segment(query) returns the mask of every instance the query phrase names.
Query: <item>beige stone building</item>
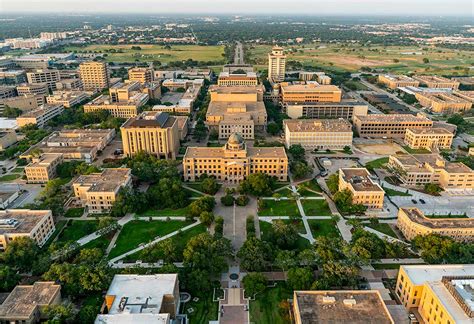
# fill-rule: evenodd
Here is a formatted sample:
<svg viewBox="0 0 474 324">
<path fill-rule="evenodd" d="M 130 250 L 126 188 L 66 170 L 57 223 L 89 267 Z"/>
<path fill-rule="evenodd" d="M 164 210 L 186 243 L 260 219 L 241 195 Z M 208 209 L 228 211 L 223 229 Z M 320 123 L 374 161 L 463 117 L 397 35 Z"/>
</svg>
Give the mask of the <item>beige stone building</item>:
<svg viewBox="0 0 474 324">
<path fill-rule="evenodd" d="M 60 74 L 59 70 L 50 70 L 44 69 L 46 70 L 37 70 L 34 72 L 30 72 L 26 73 L 28 83 L 33 84 L 40 84 L 44 83 L 48 84 L 49 89 L 52 91 L 56 90 L 56 82 L 60 80 Z"/>
<path fill-rule="evenodd" d="M 281 100 L 283 105 L 291 103 L 296 103 L 300 104 L 307 103 L 315 103 L 319 102 L 330 103 L 337 103 L 341 102 L 342 94 L 341 89 L 336 86 L 332 85 L 320 85 L 316 83 L 311 83 L 307 84 L 290 84 L 281 86 Z"/>
<path fill-rule="evenodd" d="M 47 103 L 52 105 L 57 104 L 61 104 L 66 108 L 70 108 L 76 105 L 78 105 L 86 100 L 90 97 L 86 92 L 82 91 L 56 91 L 51 95 L 46 98 Z"/>
<path fill-rule="evenodd" d="M 278 46 L 274 46 L 271 53 L 268 54 L 268 79 L 272 82 L 280 82 L 284 81 L 285 77 L 286 69 L 286 56 L 282 47 Z"/>
<path fill-rule="evenodd" d="M 51 210 L 8 209 L 6 210 L 0 210 L 0 251 L 4 251 L 13 240 L 20 237 L 28 237 L 35 241 L 38 246 L 43 246 L 53 233 L 55 228 Z"/>
<path fill-rule="evenodd" d="M 384 196 L 385 192 L 380 186 L 371 179 L 370 174 L 366 168 L 343 168 L 339 170 L 339 190 L 341 191 L 347 189 L 352 193 L 352 200 L 353 204 L 361 204 L 371 209 L 382 209 L 383 207 Z"/>
<path fill-rule="evenodd" d="M 434 92 L 436 93 L 428 92 L 419 92 L 415 94 L 416 98 L 422 106 L 429 108 L 432 112 L 437 113 L 448 114 L 461 113 L 471 109 L 473 102 L 455 93 L 461 93 L 461 91 L 454 93 Z"/>
<path fill-rule="evenodd" d="M 17 143 L 18 140 L 15 131 L 10 131 L 6 132 L 0 132 L 0 151 L 2 151 L 14 144 Z"/>
<path fill-rule="evenodd" d="M 246 139 L 253 139 L 255 131 L 264 131 L 266 127 L 267 117 L 265 106 L 263 102 L 263 94 L 264 90 L 263 86 L 211 86 L 210 91 L 211 100 L 206 115 L 206 122 L 210 129 L 217 129 L 220 139 L 225 139 L 235 132 L 239 133 Z"/>
<path fill-rule="evenodd" d="M 181 320 L 174 320 L 179 313 L 180 305 L 179 280 L 177 274 L 154 274 L 150 275 L 118 274 L 114 276 L 105 296 L 105 307 L 104 314 L 99 314 L 95 321 L 96 324 L 119 323 L 153 323 L 168 324 L 178 322 Z"/>
<path fill-rule="evenodd" d="M 446 129 L 442 128 L 412 129 L 408 128 L 405 133 L 404 142 L 406 145 L 412 149 L 426 149 L 430 150 L 437 149 L 448 149 L 451 147 L 454 136 L 454 134 Z"/>
<path fill-rule="evenodd" d="M 63 77 L 60 81 L 56 82 L 56 88 L 57 90 L 70 91 L 80 91 L 84 90 L 84 86 L 82 80 L 79 78 L 71 78 L 63 79 Z"/>
<path fill-rule="evenodd" d="M 396 324 L 393 319 L 378 290 L 313 290 L 309 291 L 294 291 L 293 296 L 293 308 L 294 324 L 356 323 Z"/>
<path fill-rule="evenodd" d="M 31 151 L 36 148 L 45 153 L 54 153 L 63 154 L 63 158 L 66 160 L 83 160 L 88 163 L 93 162 L 97 156 L 99 152 L 104 150 L 107 145 L 112 141 L 116 134 L 115 129 L 64 129 L 60 131 L 52 133 L 49 137 L 44 139 L 39 143 L 20 155 L 21 158 L 32 159 Z"/>
<path fill-rule="evenodd" d="M 25 174 L 27 178 L 27 183 L 46 183 L 52 179 L 56 176 L 56 170 L 57 166 L 63 162 L 63 155 L 55 153 L 47 153 L 42 155 L 38 158 L 33 158 L 31 163 L 25 167 Z"/>
<path fill-rule="evenodd" d="M 396 154 L 389 157 L 388 167 L 405 185 L 412 186 L 423 186 L 429 183 L 438 184 L 445 190 L 449 190 L 453 192 L 458 189 L 474 189 L 474 171 L 464 164 L 460 162 L 450 162 L 445 160 L 438 154 Z"/>
<path fill-rule="evenodd" d="M 398 75 L 382 74 L 378 76 L 378 82 L 379 82 L 385 85 L 389 88 L 391 89 L 395 89 L 401 87 L 406 87 L 410 86 L 417 87 L 419 86 L 420 82 L 410 77 L 403 75 Z"/>
<path fill-rule="evenodd" d="M 397 221 L 397 226 L 403 234 L 407 240 L 411 241 L 415 236 L 420 235 L 437 234 L 450 237 L 457 241 L 466 242 L 470 242 L 474 241 L 474 219 L 470 218 L 429 218 L 424 215 L 422 211 L 414 207 L 412 208 L 404 207 L 399 209 Z"/>
<path fill-rule="evenodd" d="M 148 83 L 153 81 L 153 69 L 149 68 L 142 68 L 136 67 L 128 70 L 128 76 L 130 81 L 136 81 L 142 84 Z"/>
<path fill-rule="evenodd" d="M 255 72 L 247 72 L 242 74 L 238 74 L 225 72 L 221 72 L 219 75 L 218 82 L 218 86 L 254 86 L 258 85 L 258 80 L 257 76 Z"/>
<path fill-rule="evenodd" d="M 96 62 L 90 61 L 82 63 L 79 67 L 80 77 L 82 81 L 85 90 L 102 90 L 108 88 L 110 85 L 110 74 L 108 68 L 107 63 L 103 62 Z"/>
<path fill-rule="evenodd" d="M 59 305 L 61 302 L 61 286 L 52 281 L 38 281 L 30 285 L 17 285 L 0 306 L 0 323 L 13 323 L 32 324 L 41 323 L 48 319 L 45 308 L 49 306 Z"/>
<path fill-rule="evenodd" d="M 421 75 L 419 76 L 413 76 L 413 79 L 419 82 L 421 86 L 425 86 L 429 88 L 445 88 L 458 89 L 460 84 L 458 81 L 439 76 Z"/>
<path fill-rule="evenodd" d="M 139 117 L 131 118 L 124 123 L 121 127 L 121 131 L 124 155 L 131 156 L 143 151 L 157 156 L 161 158 L 170 159 L 175 159 L 179 150 L 180 140 L 178 118 L 169 115 L 168 113 L 151 111 L 142 113 Z"/>
<path fill-rule="evenodd" d="M 61 114 L 64 110 L 64 106 L 61 104 L 45 104 L 36 109 L 29 111 L 22 115 L 16 118 L 17 123 L 19 128 L 28 125 L 37 125 L 40 129 L 47 125 L 48 121 Z"/>
<path fill-rule="evenodd" d="M 31 94 L 35 95 L 46 96 L 49 94 L 48 84 L 46 83 L 38 83 L 34 84 L 22 84 L 16 87 L 17 92 L 19 96 L 27 95 Z"/>
<path fill-rule="evenodd" d="M 204 86 L 204 79 L 167 79 L 162 82 L 162 85 L 172 91 L 176 91 L 181 88 L 186 89 L 190 87 L 200 87 Z"/>
<path fill-rule="evenodd" d="M 45 97 L 42 95 L 35 95 L 29 94 L 31 95 L 23 95 L 15 97 L 7 98 L 0 100 L 0 108 L 4 108 L 7 106 L 13 108 L 17 108 L 23 111 L 23 112 L 27 112 L 38 108 L 45 103 Z"/>
<path fill-rule="evenodd" d="M 404 138 L 407 128 L 414 129 L 421 129 L 430 128 L 433 126 L 433 122 L 423 115 L 419 114 L 416 116 L 409 114 L 371 114 L 369 115 L 357 115 L 353 117 L 353 123 L 359 137 L 384 138 Z"/>
<path fill-rule="evenodd" d="M 441 265 L 401 265 L 398 275 L 396 285 L 395 292 L 398 298 L 408 311 L 418 314 L 420 323 L 447 324 L 469 324 L 473 322 L 474 311 L 472 305 L 472 285 L 474 285 L 474 265 L 470 264 L 461 265 L 455 264 L 445 264 Z"/>
<path fill-rule="evenodd" d="M 235 133 L 230 136 L 224 147 L 188 147 L 183 160 L 183 175 L 185 181 L 195 181 L 203 174 L 216 177 L 218 181 L 230 183 L 238 183 L 246 178 L 249 174 L 258 173 L 264 173 L 276 178 L 279 181 L 286 181 L 288 176 L 288 160 L 284 147 L 247 147 L 246 143 L 241 135 Z"/>
<path fill-rule="evenodd" d="M 353 135 L 352 126 L 347 120 L 341 119 L 301 119 L 297 120 L 283 120 L 283 127 L 285 138 L 285 145 L 288 149 L 291 145 L 300 144 L 304 149 L 333 150 L 341 150 L 346 146 L 351 147 Z"/>
<path fill-rule="evenodd" d="M 175 119 L 176 117 L 178 124 L 178 132 L 180 140 L 185 140 L 189 130 L 189 117 L 187 116 L 174 116 Z"/>
<path fill-rule="evenodd" d="M 89 213 L 105 213 L 110 211 L 116 199 L 120 189 L 131 185 L 131 169 L 127 168 L 107 168 L 100 173 L 96 173 L 88 175 L 80 175 L 72 184 L 75 197 L 79 199 L 84 207 L 86 207 Z"/>
</svg>

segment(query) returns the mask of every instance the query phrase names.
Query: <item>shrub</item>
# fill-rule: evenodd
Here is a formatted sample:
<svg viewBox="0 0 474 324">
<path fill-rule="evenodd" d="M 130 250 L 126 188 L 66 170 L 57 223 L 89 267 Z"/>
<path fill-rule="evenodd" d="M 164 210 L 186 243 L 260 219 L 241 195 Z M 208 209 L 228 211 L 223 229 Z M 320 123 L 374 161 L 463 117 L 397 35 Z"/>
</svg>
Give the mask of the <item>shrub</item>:
<svg viewBox="0 0 474 324">
<path fill-rule="evenodd" d="M 248 204 L 249 200 L 248 196 L 244 195 L 240 195 L 236 200 L 236 204 L 239 206 L 246 206 Z"/>
<path fill-rule="evenodd" d="M 232 206 L 234 203 L 234 197 L 231 195 L 226 195 L 222 197 L 221 198 L 221 203 L 225 206 Z"/>
<path fill-rule="evenodd" d="M 247 237 L 251 236 L 255 236 L 256 231 L 255 227 L 254 216 L 250 215 L 249 215 L 246 220 L 246 227 Z"/>
</svg>

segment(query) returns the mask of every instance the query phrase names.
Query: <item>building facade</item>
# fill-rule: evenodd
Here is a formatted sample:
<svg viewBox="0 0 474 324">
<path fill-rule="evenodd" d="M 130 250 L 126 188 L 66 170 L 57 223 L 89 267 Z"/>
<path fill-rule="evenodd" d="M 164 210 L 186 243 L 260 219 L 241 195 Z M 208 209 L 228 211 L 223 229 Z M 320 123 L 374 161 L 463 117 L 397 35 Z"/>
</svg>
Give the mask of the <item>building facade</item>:
<svg viewBox="0 0 474 324">
<path fill-rule="evenodd" d="M 328 103 L 341 103 L 342 93 L 341 89 L 333 85 L 321 85 L 313 83 L 308 84 L 297 84 L 281 85 L 281 97 L 282 105 L 289 103 L 301 104 L 308 103 L 317 103 L 321 102 Z"/>
<path fill-rule="evenodd" d="M 249 72 L 236 74 L 234 73 L 221 72 L 219 75 L 218 82 L 218 86 L 255 86 L 258 84 L 258 80 L 257 76 L 255 72 Z"/>
<path fill-rule="evenodd" d="M 422 235 L 437 234 L 450 237 L 456 241 L 465 242 L 470 242 L 474 241 L 474 219 L 470 218 L 429 218 L 424 215 L 422 211 L 417 208 L 408 208 L 404 207 L 399 209 L 397 220 L 397 226 L 403 234 L 407 240 L 411 241 L 412 239 L 418 235 Z"/>
<path fill-rule="evenodd" d="M 286 69 L 286 56 L 282 47 L 274 46 L 271 53 L 268 54 L 268 80 L 275 82 L 280 82 L 284 81 L 285 77 Z"/>
<path fill-rule="evenodd" d="M 420 82 L 410 77 L 402 75 L 392 75 L 388 74 L 382 75 L 382 74 L 378 76 L 378 81 L 386 86 L 391 89 L 396 89 L 400 87 L 418 87 Z"/>
<path fill-rule="evenodd" d="M 128 74 L 129 80 L 133 82 L 134 81 L 144 84 L 153 81 L 153 70 L 150 68 L 141 68 L 135 67 L 137 68 L 132 68 L 128 70 Z"/>
<path fill-rule="evenodd" d="M 49 93 L 48 84 L 46 83 L 38 83 L 36 84 L 22 84 L 16 87 L 17 92 L 19 96 L 32 94 L 35 95 L 47 96 Z"/>
<path fill-rule="evenodd" d="M 344 168 L 339 170 L 339 190 L 341 191 L 347 189 L 352 193 L 352 204 L 361 204 L 370 209 L 382 209 L 383 207 L 384 196 L 385 192 L 380 186 L 371 179 L 370 174 L 366 168 Z"/>
<path fill-rule="evenodd" d="M 416 98 L 422 106 L 429 108 L 432 112 L 436 113 L 447 114 L 462 113 L 471 109 L 473 102 L 455 93 L 433 92 L 419 92 L 415 94 Z"/>
<path fill-rule="evenodd" d="M 454 134 L 446 129 L 442 128 L 415 129 L 414 129 L 407 128 L 405 133 L 404 142 L 409 148 L 414 149 L 426 149 L 428 150 L 447 149 L 451 148 L 452 143 L 454 136 Z"/>
<path fill-rule="evenodd" d="M 285 146 L 289 149 L 291 145 L 300 144 L 304 149 L 333 150 L 342 150 L 346 146 L 351 147 L 353 135 L 352 126 L 347 120 L 341 119 L 302 119 L 298 120 L 283 120 L 283 127 L 285 139 Z"/>
<path fill-rule="evenodd" d="M 354 115 L 360 115 L 365 116 L 368 112 L 368 105 L 364 103 L 350 100 L 342 100 L 338 103 L 318 103 L 320 102 L 312 103 L 292 103 L 288 102 L 283 105 L 283 110 L 291 119 L 297 119 L 301 117 L 319 119 L 331 119 L 342 118 L 352 120 Z"/>
<path fill-rule="evenodd" d="M 121 127 L 121 131 L 124 155 L 131 157 L 143 151 L 161 158 L 168 159 L 176 159 L 179 150 L 180 140 L 179 134 L 178 119 L 165 112 L 145 112 L 135 118 L 131 118 L 124 123 Z"/>
<path fill-rule="evenodd" d="M 36 125 L 40 128 L 42 128 L 46 125 L 48 121 L 61 114 L 64 110 L 64 106 L 61 104 L 46 104 L 36 109 L 31 111 L 30 111 L 16 118 L 18 127 L 22 127 L 28 125 Z"/>
<path fill-rule="evenodd" d="M 53 94 L 46 97 L 46 102 L 51 105 L 59 104 L 62 105 L 66 108 L 70 108 L 76 105 L 78 105 L 87 100 L 89 96 L 86 92 L 82 91 L 55 91 Z"/>
<path fill-rule="evenodd" d="M 80 77 L 83 83 L 85 90 L 102 90 L 108 88 L 110 85 L 110 74 L 108 68 L 107 63 L 101 62 L 96 62 L 91 61 L 87 62 L 81 63 L 79 67 Z"/>
<path fill-rule="evenodd" d="M 32 163 L 31 163 L 25 167 L 25 173 L 28 183 L 46 183 L 52 179 L 56 176 L 56 170 L 57 166 L 63 162 L 63 154 L 53 154 L 43 154 L 38 158 L 33 158 Z"/>
<path fill-rule="evenodd" d="M 229 138 L 225 146 L 217 148 L 207 147 L 188 147 L 183 160 L 184 181 L 196 181 L 201 175 L 206 174 L 210 176 L 215 176 L 218 181 L 233 183 L 238 183 L 246 178 L 249 174 L 258 173 L 264 173 L 272 177 L 276 177 L 278 181 L 286 181 L 288 176 L 288 159 L 283 147 L 265 147 L 259 148 L 247 147 L 245 141 L 241 135 L 234 133 Z"/>
<path fill-rule="evenodd" d="M 9 131 L 5 132 L 0 132 L 0 151 L 2 151 L 14 144 L 18 142 L 18 139 L 15 131 Z"/>
<path fill-rule="evenodd" d="M 26 74 L 28 82 L 28 83 L 33 84 L 40 84 L 45 83 L 47 84 L 49 89 L 52 91 L 56 90 L 56 84 L 60 79 L 60 74 L 58 70 L 37 70 L 34 72 L 29 72 Z"/>
<path fill-rule="evenodd" d="M 353 116 L 353 123 L 359 137 L 384 138 L 404 138 L 407 128 L 414 129 L 421 129 L 430 128 L 433 126 L 433 122 L 426 117 L 420 114 L 416 116 L 408 114 L 371 114 L 366 116 L 359 115 Z"/>
<path fill-rule="evenodd" d="M 419 84 L 426 87 L 431 88 L 445 88 L 458 89 L 460 84 L 458 81 L 449 79 L 444 77 L 438 76 L 420 75 L 422 76 L 413 76 L 413 79 L 419 81 Z"/>
</svg>

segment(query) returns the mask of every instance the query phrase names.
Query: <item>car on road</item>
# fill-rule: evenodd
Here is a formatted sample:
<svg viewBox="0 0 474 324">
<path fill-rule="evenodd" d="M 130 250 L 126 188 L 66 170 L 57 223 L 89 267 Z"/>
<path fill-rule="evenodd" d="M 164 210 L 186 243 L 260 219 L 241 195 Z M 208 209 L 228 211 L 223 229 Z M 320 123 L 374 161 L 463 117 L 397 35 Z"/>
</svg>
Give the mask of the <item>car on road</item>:
<svg viewBox="0 0 474 324">
<path fill-rule="evenodd" d="M 426 203 L 424 199 L 419 199 L 419 200 L 421 204 L 425 204 Z"/>
<path fill-rule="evenodd" d="M 417 201 L 415 199 L 411 199 L 412 203 L 417 204 Z"/>
</svg>

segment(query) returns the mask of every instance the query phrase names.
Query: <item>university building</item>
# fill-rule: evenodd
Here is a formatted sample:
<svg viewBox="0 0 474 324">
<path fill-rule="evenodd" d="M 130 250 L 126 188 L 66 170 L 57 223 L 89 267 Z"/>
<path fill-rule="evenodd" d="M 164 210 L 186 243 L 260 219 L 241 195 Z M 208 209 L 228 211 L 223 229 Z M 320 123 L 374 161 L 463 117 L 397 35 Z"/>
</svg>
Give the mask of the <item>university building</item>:
<svg viewBox="0 0 474 324">
<path fill-rule="evenodd" d="M 384 138 L 404 138 L 407 128 L 414 129 L 421 129 L 430 128 L 433 126 L 433 122 L 422 114 L 419 114 L 415 116 L 410 114 L 371 114 L 369 115 L 357 115 L 353 117 L 353 123 L 359 137 Z"/>
<path fill-rule="evenodd" d="M 438 234 L 443 236 L 447 236 L 457 241 L 464 242 L 470 242 L 474 241 L 474 219 L 470 218 L 428 218 L 417 208 L 409 208 L 405 207 L 399 209 L 397 221 L 397 226 L 403 234 L 407 240 L 411 241 L 415 237 L 418 235 Z"/>
<path fill-rule="evenodd" d="M 148 83 L 153 81 L 153 70 L 150 68 L 142 68 L 136 67 L 128 70 L 128 76 L 130 81 L 136 81 L 142 84 Z"/>
<path fill-rule="evenodd" d="M 81 175 L 74 181 L 72 185 L 75 197 L 79 199 L 84 207 L 87 207 L 88 213 L 105 213 L 110 211 L 114 203 L 121 188 L 126 187 L 131 185 L 131 169 L 125 168 L 106 168 L 101 172 L 88 175 Z"/>
<path fill-rule="evenodd" d="M 64 111 L 64 106 L 61 104 L 45 104 L 36 109 L 29 111 L 22 115 L 16 118 L 17 123 L 19 127 L 23 127 L 27 125 L 36 125 L 40 128 L 43 128 L 50 120 L 59 115 Z"/>
<path fill-rule="evenodd" d="M 416 98 L 422 106 L 429 108 L 432 112 L 436 113 L 447 114 L 462 113 L 471 109 L 472 108 L 473 100 L 469 100 L 464 96 L 460 96 L 461 91 L 451 93 L 437 92 L 419 92 L 415 94 Z"/>
<path fill-rule="evenodd" d="M 392 89 L 396 89 L 400 87 L 418 87 L 420 82 L 410 77 L 403 75 L 382 74 L 378 76 L 378 82 L 379 82 L 385 85 L 389 88 Z"/>
<path fill-rule="evenodd" d="M 307 119 L 291 120 L 283 120 L 283 127 L 285 138 L 285 145 L 288 149 L 291 145 L 300 144 L 304 149 L 333 150 L 342 150 L 346 146 L 351 147 L 353 137 L 352 126 L 347 120 L 341 119 Z"/>
<path fill-rule="evenodd" d="M 249 174 L 258 173 L 264 173 L 277 178 L 278 181 L 286 181 L 288 174 L 288 160 L 284 147 L 247 147 L 243 137 L 235 132 L 229 138 L 224 147 L 188 147 L 183 159 L 183 172 L 185 181 L 196 181 L 201 175 L 206 174 L 214 177 L 219 181 L 227 182 L 236 184 L 245 179 Z"/>
<path fill-rule="evenodd" d="M 179 131 L 179 125 L 178 118 L 165 112 L 148 111 L 143 113 L 137 117 L 131 118 L 124 123 L 121 127 L 121 131 L 124 154 L 129 157 L 133 156 L 142 151 L 156 156 L 160 158 L 169 159 L 176 159 L 179 149 L 180 142 Z"/>
<path fill-rule="evenodd" d="M 28 83 L 33 84 L 40 84 L 45 83 L 47 84 L 49 89 L 52 91 L 56 90 L 56 82 L 57 82 L 61 79 L 60 76 L 59 70 L 37 70 L 34 72 L 30 72 L 26 73 Z"/>
<path fill-rule="evenodd" d="M 456 265 L 445 264 L 441 265 L 401 265 L 398 275 L 395 290 L 396 295 L 400 301 L 408 311 L 415 313 L 420 319 L 420 323 L 451 324 L 469 324 L 473 322 L 474 318 L 474 308 L 472 302 L 472 286 L 474 286 L 474 265 L 470 264 L 462 265 Z"/>
<path fill-rule="evenodd" d="M 368 104 L 349 99 L 343 99 L 339 102 L 306 102 L 302 103 L 290 102 L 283 103 L 283 112 L 293 119 L 297 119 L 301 117 L 321 119 L 331 119 L 342 118 L 351 120 L 357 115 L 364 116 L 368 114 Z"/>
<path fill-rule="evenodd" d="M 46 183 L 52 179 L 56 176 L 56 170 L 57 166 L 63 162 L 63 155 L 55 153 L 47 153 L 42 155 L 38 158 L 34 158 L 30 164 L 25 167 L 25 173 L 28 183 Z"/>
<path fill-rule="evenodd" d="M 404 139 L 405 144 L 412 149 L 428 149 L 426 150 L 448 149 L 451 147 L 454 136 L 454 134 L 448 130 L 443 128 L 439 128 L 435 128 L 417 129 L 413 129 L 407 128 Z"/>
<path fill-rule="evenodd" d="M 332 85 L 320 85 L 316 83 L 308 83 L 306 84 L 282 84 L 281 89 L 281 97 L 282 105 L 284 106 L 289 103 L 299 104 L 310 103 L 322 102 L 327 103 L 337 103 L 341 102 L 342 93 L 341 89 L 336 86 Z"/>
<path fill-rule="evenodd" d="M 285 77 L 286 67 L 286 56 L 282 47 L 274 46 L 271 53 L 268 54 L 268 79 L 272 82 L 280 82 L 284 81 Z"/>
<path fill-rule="evenodd" d="M 419 84 L 428 88 L 445 88 L 458 89 L 460 84 L 458 81 L 439 76 L 422 75 L 420 76 L 413 76 L 413 79 L 419 81 Z"/>
<path fill-rule="evenodd" d="M 250 72 L 235 74 L 237 73 L 220 72 L 218 80 L 218 86 L 254 86 L 258 85 L 258 80 L 257 76 L 255 72 Z"/>
<path fill-rule="evenodd" d="M 80 76 L 81 81 L 82 79 L 83 85 L 85 90 L 98 90 L 100 91 L 104 89 L 109 88 L 110 82 L 110 74 L 108 68 L 107 63 L 103 62 L 98 62 L 88 61 L 80 64 L 79 68 Z"/>
<path fill-rule="evenodd" d="M 361 204 L 370 209 L 382 209 L 383 207 L 384 196 L 385 192 L 380 186 L 371 179 L 370 174 L 366 168 L 343 168 L 339 170 L 339 191 L 347 189 L 352 193 L 352 204 Z"/>
</svg>

